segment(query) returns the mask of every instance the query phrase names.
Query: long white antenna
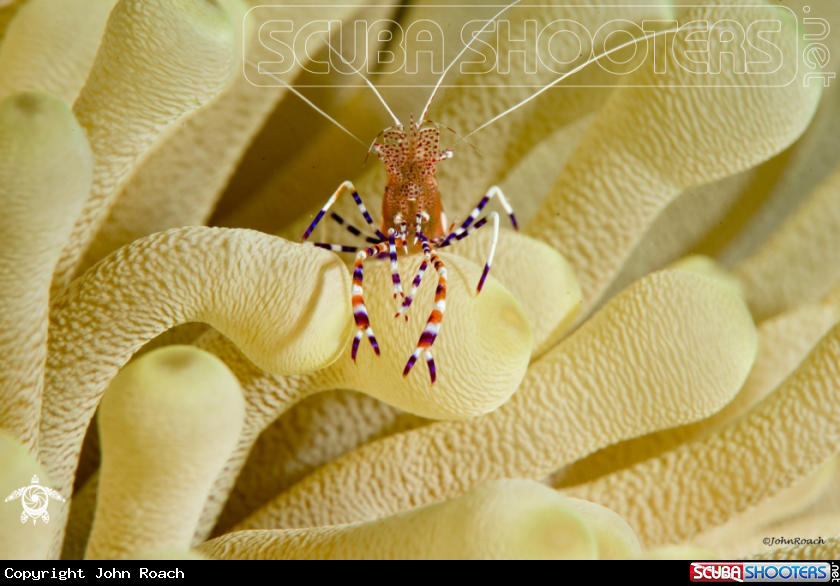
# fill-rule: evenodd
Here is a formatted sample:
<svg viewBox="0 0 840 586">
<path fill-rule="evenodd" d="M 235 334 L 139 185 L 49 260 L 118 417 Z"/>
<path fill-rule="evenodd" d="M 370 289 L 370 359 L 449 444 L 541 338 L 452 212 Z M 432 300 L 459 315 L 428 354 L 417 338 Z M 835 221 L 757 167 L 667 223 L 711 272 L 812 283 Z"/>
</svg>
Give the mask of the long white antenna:
<svg viewBox="0 0 840 586">
<path fill-rule="evenodd" d="M 521 0 L 513 0 L 515 1 L 506 6 L 499 12 L 489 20 L 485 24 L 477 33 L 473 33 L 473 37 L 450 63 L 445 69 L 434 88 L 421 114 L 418 124 L 422 124 L 426 114 L 438 90 L 442 83 L 444 78 L 449 70 L 460 58 L 480 34 L 503 13 L 511 7 L 519 2 Z"/>
<path fill-rule="evenodd" d="M 454 144 L 456 144 L 476 133 L 492 123 L 532 100 L 553 86 L 602 58 L 620 50 L 628 47 L 642 40 L 647 40 L 658 35 L 694 29 L 705 30 L 705 27 L 678 27 L 647 34 L 612 48 L 596 56 L 571 70 L 522 101 L 496 116 L 487 122 L 465 135 Z"/>
<path fill-rule="evenodd" d="M 394 114 L 374 85 L 357 69 L 353 68 L 343 56 L 331 46 L 329 39 L 325 39 L 325 41 L 330 50 L 340 57 L 344 64 L 348 65 L 354 72 L 360 76 L 373 91 L 379 99 L 394 121 L 397 126 L 403 126 L 399 120 Z"/>
<path fill-rule="evenodd" d="M 367 148 L 367 144 L 360 139 L 318 107 L 297 90 L 274 74 L 261 72 L 258 65 L 247 59 L 243 61 L 257 70 L 257 72 L 270 77 L 287 88 L 290 91 L 335 125 Z"/>
</svg>

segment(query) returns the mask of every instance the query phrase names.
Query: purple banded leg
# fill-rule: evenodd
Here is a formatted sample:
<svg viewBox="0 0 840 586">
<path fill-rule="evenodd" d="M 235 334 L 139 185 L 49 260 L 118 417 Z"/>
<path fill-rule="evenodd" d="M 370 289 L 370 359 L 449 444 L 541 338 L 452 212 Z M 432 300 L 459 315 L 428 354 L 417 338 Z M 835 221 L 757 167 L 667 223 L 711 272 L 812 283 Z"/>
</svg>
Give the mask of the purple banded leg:
<svg viewBox="0 0 840 586">
<path fill-rule="evenodd" d="M 303 244 L 313 246 L 336 252 L 355 253 L 359 248 L 355 247 L 341 245 L 325 243 L 314 243 L 306 242 Z"/>
<path fill-rule="evenodd" d="M 404 369 L 403 378 L 407 377 L 420 355 L 422 354 L 423 350 L 422 348 L 416 348 L 410 357 Z"/>
<path fill-rule="evenodd" d="M 488 217 L 493 220 L 494 231 L 490 249 L 486 263 L 476 291 L 476 296 L 480 293 L 490 270 L 498 240 L 499 226 L 499 220 L 497 212 L 492 212 Z"/>
<path fill-rule="evenodd" d="M 399 272 L 397 259 L 395 231 L 392 227 L 388 232 L 388 247 L 391 266 L 391 274 L 393 286 L 393 296 L 395 300 L 398 294 L 399 295 L 404 297 Z"/>
<path fill-rule="evenodd" d="M 494 256 L 498 240 L 499 221 L 497 212 L 491 212 L 487 217 L 483 218 L 479 221 L 470 229 L 455 237 L 458 242 L 479 229 L 486 224 L 488 220 L 492 220 L 494 229 L 490 250 L 488 255 L 488 259 L 483 270 L 477 289 L 476 294 L 480 293 L 490 270 Z M 450 245 L 453 242 L 447 238 L 438 248 L 442 248 Z"/>
<path fill-rule="evenodd" d="M 438 285 L 436 290 L 434 306 L 417 346 L 408 361 L 404 370 L 403 377 L 408 375 L 419 357 L 425 352 L 430 369 L 430 378 L 433 385 L 436 379 L 436 373 L 433 360 L 431 360 L 431 350 L 441 327 L 446 305 L 446 295 L 447 273 L 445 266 L 432 248 L 431 253 L 431 260 L 439 276 Z"/>
<path fill-rule="evenodd" d="M 373 247 L 362 250 L 356 255 L 351 292 L 354 318 L 357 329 L 352 346 L 351 359 L 355 362 L 362 335 L 366 334 L 376 355 L 380 357 L 380 350 L 372 329 L 363 298 L 363 261 L 369 257 L 387 251 L 388 243 L 381 243 Z"/>
<path fill-rule="evenodd" d="M 402 245 L 403 251 L 407 256 L 408 252 L 407 238 L 408 240 L 407 223 L 404 221 L 400 221 L 400 231 L 397 235 L 397 240 L 402 240 Z"/>
<path fill-rule="evenodd" d="M 345 180 L 318 213 L 302 237 L 302 243 L 307 240 L 317 225 L 329 209 L 336 201 L 343 191 L 350 191 L 356 204 L 366 221 L 381 242 L 387 239 L 375 226 L 372 219 L 355 188 L 351 182 Z"/>
<path fill-rule="evenodd" d="M 386 240 L 385 236 L 375 225 L 369 213 L 363 203 L 358 193 L 350 182 L 348 181 L 345 183 L 351 191 L 351 193 L 357 206 L 368 224 L 378 238 L 382 241 Z"/>
<path fill-rule="evenodd" d="M 348 232 L 355 236 L 360 238 L 364 238 L 367 243 L 373 244 L 377 244 L 381 242 L 381 240 L 376 238 L 368 237 L 362 235 L 361 231 L 353 225 L 345 222 L 345 221 L 342 217 L 335 213 L 331 213 L 331 217 L 334 221 L 340 225 L 345 226 Z"/>
<path fill-rule="evenodd" d="M 497 196 L 501 204 L 509 216 L 514 229 L 518 230 L 518 223 L 512 208 L 501 190 L 498 186 L 492 186 L 471 213 L 470 215 L 461 225 L 456 231 L 452 232 L 445 238 L 444 243 L 447 243 L 465 232 L 473 223 L 487 204 L 492 198 Z"/>
<path fill-rule="evenodd" d="M 408 296 L 405 298 L 401 307 L 394 317 L 396 318 L 403 314 L 405 315 L 405 320 L 408 320 L 407 312 L 416 294 L 424 274 L 431 259 L 431 250 L 428 240 L 422 232 L 415 232 L 416 238 L 420 239 L 423 247 L 425 257 L 420 266 L 417 274 L 414 279 Z"/>
<path fill-rule="evenodd" d="M 462 240 L 485 225 L 488 221 L 488 217 L 483 218 L 477 222 L 467 230 L 450 239 L 451 234 L 434 242 L 438 249 L 447 247 L 457 242 Z"/>
<path fill-rule="evenodd" d="M 422 223 L 429 220 L 429 215 L 425 212 L 421 210 L 416 214 L 415 223 L 415 237 L 414 244 L 416 244 L 420 234 L 422 233 Z"/>
<path fill-rule="evenodd" d="M 434 384 L 436 381 L 436 369 L 433 357 L 431 351 L 426 351 L 425 356 L 430 374 L 431 384 Z"/>
</svg>

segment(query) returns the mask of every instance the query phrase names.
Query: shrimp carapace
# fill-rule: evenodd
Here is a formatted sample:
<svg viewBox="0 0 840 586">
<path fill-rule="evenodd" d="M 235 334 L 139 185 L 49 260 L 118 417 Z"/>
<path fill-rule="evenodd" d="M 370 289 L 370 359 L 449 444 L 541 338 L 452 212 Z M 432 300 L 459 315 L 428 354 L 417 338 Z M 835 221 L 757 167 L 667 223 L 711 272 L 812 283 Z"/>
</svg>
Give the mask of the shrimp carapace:
<svg viewBox="0 0 840 586">
<path fill-rule="evenodd" d="M 448 228 L 436 177 L 437 163 L 452 158 L 452 149 L 440 150 L 440 126 L 430 120 L 414 124 L 413 115 L 407 128 L 403 125 L 392 127 L 383 131 L 371 147 L 385 165 L 388 178 L 383 199 L 381 231 L 386 234 L 391 227 L 398 233 L 402 233 L 403 223 L 410 224 L 409 229 L 412 236 L 421 230 L 430 241 L 444 237 Z M 416 246 L 419 252 L 419 243 L 412 238 L 409 246 Z M 415 221 L 419 214 L 420 224 Z"/>
</svg>

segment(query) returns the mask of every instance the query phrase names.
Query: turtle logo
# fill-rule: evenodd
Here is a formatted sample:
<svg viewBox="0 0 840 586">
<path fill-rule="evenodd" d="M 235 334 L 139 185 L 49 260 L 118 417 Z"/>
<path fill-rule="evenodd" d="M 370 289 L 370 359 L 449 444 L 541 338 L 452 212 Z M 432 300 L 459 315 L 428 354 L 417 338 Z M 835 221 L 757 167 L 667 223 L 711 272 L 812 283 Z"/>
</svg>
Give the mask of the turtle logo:
<svg viewBox="0 0 840 586">
<path fill-rule="evenodd" d="M 45 524 L 49 522 L 49 516 L 47 510 L 49 499 L 51 497 L 59 501 L 65 502 L 65 500 L 56 490 L 39 485 L 38 475 L 34 475 L 31 480 L 32 484 L 13 491 L 5 500 L 6 503 L 22 497 L 22 505 L 24 510 L 21 516 L 21 522 L 24 523 L 31 517 L 35 525 L 37 518 L 42 518 Z"/>
</svg>

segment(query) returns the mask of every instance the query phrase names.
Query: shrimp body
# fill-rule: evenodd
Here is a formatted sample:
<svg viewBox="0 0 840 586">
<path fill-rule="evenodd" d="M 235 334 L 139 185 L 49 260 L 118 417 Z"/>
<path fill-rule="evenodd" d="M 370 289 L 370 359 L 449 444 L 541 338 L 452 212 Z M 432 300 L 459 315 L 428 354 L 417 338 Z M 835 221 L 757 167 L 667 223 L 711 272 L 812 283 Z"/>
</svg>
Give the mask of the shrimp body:
<svg viewBox="0 0 840 586">
<path fill-rule="evenodd" d="M 437 371 L 432 353 L 432 347 L 441 329 L 446 305 L 447 270 L 436 249 L 447 247 L 454 241 L 463 239 L 492 219 L 495 233 L 476 294 L 480 293 L 489 272 L 498 236 L 498 214 L 493 212 L 480 220 L 476 220 L 490 199 L 497 195 L 510 216 L 513 227 L 517 227 L 516 219 L 500 189 L 493 186 L 456 231 L 447 225 L 436 175 L 437 164 L 453 157 L 450 149 L 440 150 L 440 132 L 437 124 L 430 121 L 413 122 L 413 115 L 407 129 L 401 123 L 382 131 L 371 147 L 386 167 L 388 179 L 385 189 L 380 227 L 376 227 L 359 194 L 351 182 L 345 181 L 317 214 L 302 238 L 302 242 L 337 252 L 356 252 L 353 275 L 352 294 L 353 312 L 357 330 L 351 348 L 351 358 L 355 361 L 363 337 L 367 337 L 375 354 L 380 356 L 380 348 L 367 312 L 363 295 L 364 261 L 371 257 L 388 256 L 390 260 L 394 299 L 401 298 L 401 304 L 395 316 L 405 318 L 427 269 L 432 268 L 438 277 L 433 307 L 417 345 L 407 362 L 403 373 L 406 377 L 421 357 L 426 360 L 432 385 L 436 381 Z M 349 191 L 374 236 L 365 238 L 372 246 L 363 249 L 337 244 L 306 242 L 314 229 L 341 194 Z M 403 290 L 397 259 L 400 251 L 407 253 L 421 252 L 424 257 L 406 295 Z M 331 218 L 346 227 L 354 236 L 362 237 L 361 231 L 333 212 Z"/>
<path fill-rule="evenodd" d="M 385 166 L 388 178 L 383 199 L 381 231 L 387 234 L 391 228 L 398 234 L 406 232 L 406 236 L 414 236 L 420 231 L 431 241 L 442 239 L 446 234 L 447 226 L 436 175 L 437 164 L 452 157 L 452 150 L 440 151 L 440 132 L 437 126 L 430 122 L 415 124 L 412 117 L 407 129 L 402 126 L 392 127 L 382 132 L 372 147 Z M 413 252 L 420 252 L 422 248 L 418 238 L 410 238 L 409 248 Z"/>
</svg>

